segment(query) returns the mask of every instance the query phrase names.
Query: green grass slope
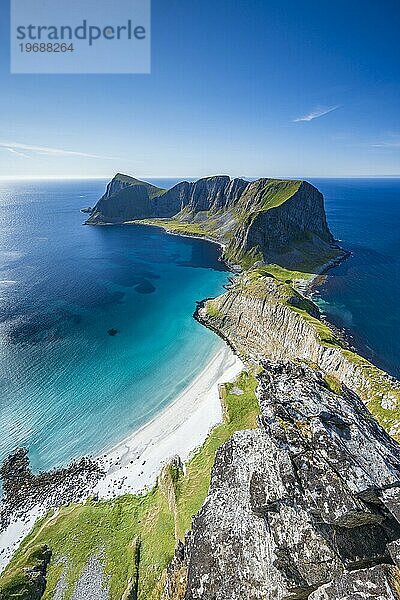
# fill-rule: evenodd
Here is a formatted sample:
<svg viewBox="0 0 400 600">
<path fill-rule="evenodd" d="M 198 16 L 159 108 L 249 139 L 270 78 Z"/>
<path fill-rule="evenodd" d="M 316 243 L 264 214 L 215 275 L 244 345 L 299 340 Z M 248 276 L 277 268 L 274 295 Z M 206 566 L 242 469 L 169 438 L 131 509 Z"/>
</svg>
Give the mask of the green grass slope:
<svg viewBox="0 0 400 600">
<path fill-rule="evenodd" d="M 162 195 L 166 190 L 153 185 L 145 181 L 140 180 L 130 176 L 119 173 L 113 179 L 129 184 L 129 186 L 133 188 L 137 186 L 143 186 L 147 190 L 148 196 L 151 199 Z M 130 188 L 125 188 L 126 191 Z M 132 189 L 131 192 L 135 192 Z M 116 192 L 119 194 L 120 192 Z"/>
<path fill-rule="evenodd" d="M 224 410 L 224 422 L 213 428 L 203 445 L 186 464 L 185 474 L 178 468 L 169 465 L 163 472 L 156 486 L 145 495 L 127 495 L 108 501 L 88 501 L 84 504 L 73 504 L 51 512 L 37 524 L 21 545 L 6 570 L 0 577 L 0 594 L 18 592 L 21 587 L 21 578 L 25 568 L 31 564 L 33 551 L 47 543 L 53 554 L 47 572 L 47 586 L 43 598 L 51 600 L 58 581 L 62 575 L 65 583 L 63 600 L 70 599 L 77 581 L 84 570 L 90 557 L 98 557 L 105 565 L 105 579 L 110 588 L 110 600 L 120 600 L 125 592 L 129 592 L 132 582 L 137 581 L 137 599 L 142 600 L 155 600 L 159 597 L 164 571 L 173 556 L 177 539 L 183 539 L 185 532 L 190 529 L 192 516 L 198 512 L 207 494 L 215 454 L 220 445 L 225 442 L 234 431 L 255 427 L 258 410 L 258 404 L 255 396 L 256 380 L 252 373 L 242 372 L 235 383 L 226 384 L 220 389 Z M 30 596 L 21 596 L 19 600 L 24 600 Z"/>
</svg>

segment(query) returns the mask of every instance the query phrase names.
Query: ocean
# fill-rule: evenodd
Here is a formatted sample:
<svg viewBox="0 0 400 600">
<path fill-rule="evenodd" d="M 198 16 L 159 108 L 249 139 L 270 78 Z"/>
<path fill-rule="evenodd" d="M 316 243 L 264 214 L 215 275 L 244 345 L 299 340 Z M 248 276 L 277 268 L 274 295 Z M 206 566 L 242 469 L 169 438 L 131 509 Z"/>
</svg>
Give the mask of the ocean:
<svg viewBox="0 0 400 600">
<path fill-rule="evenodd" d="M 221 293 L 229 275 L 220 261 L 218 247 L 206 241 L 169 235 L 159 229 L 143 226 L 83 227 L 84 216 L 79 209 L 94 204 L 103 192 L 106 180 L 79 181 L 0 182 L 0 461 L 17 445 L 28 446 L 33 470 L 53 468 L 79 456 L 98 453 L 119 441 L 153 417 L 195 379 L 224 343 L 216 336 L 191 318 L 197 301 Z M 317 301 L 322 311 L 337 325 L 348 329 L 361 352 L 394 375 L 400 376 L 399 298 L 400 294 L 400 237 L 398 232 L 400 180 L 326 180 L 311 180 L 325 195 L 328 220 L 333 233 L 352 254 L 350 259 L 330 272 L 317 293 Z M 178 180 L 151 180 L 166 188 Z"/>
<path fill-rule="evenodd" d="M 314 179 L 310 181 L 324 194 L 328 223 L 333 233 L 340 241 L 342 247 L 352 252 L 352 256 L 338 267 L 330 271 L 323 285 L 319 288 L 316 298 L 319 307 L 334 324 L 349 331 L 352 342 L 361 354 L 396 377 L 400 378 L 400 235 L 399 227 L 400 217 L 400 178 L 372 179 L 358 179 Z"/>
<path fill-rule="evenodd" d="M 82 225 L 85 218 L 80 209 L 94 204 L 104 191 L 105 181 L 92 181 L 0 183 L 0 461 L 17 446 L 28 446 L 33 470 L 48 469 L 83 455 L 98 453 L 119 441 L 146 422 L 169 403 L 193 381 L 224 342 L 192 318 L 197 301 L 221 293 L 229 275 L 219 258 L 219 246 L 203 240 L 173 236 L 153 227 L 143 226 L 87 227 Z M 114 328 L 118 333 L 109 335 Z"/>
</svg>

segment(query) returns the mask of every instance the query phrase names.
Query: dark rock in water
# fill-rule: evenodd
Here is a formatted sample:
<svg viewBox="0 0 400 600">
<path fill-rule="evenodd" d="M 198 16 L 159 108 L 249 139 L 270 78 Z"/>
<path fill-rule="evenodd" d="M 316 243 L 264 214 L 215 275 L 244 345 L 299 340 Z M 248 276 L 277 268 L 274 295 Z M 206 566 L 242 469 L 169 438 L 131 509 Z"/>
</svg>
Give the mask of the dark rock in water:
<svg viewBox="0 0 400 600">
<path fill-rule="evenodd" d="M 340 395 L 328 390 L 322 376 L 307 367 L 281 362 L 263 361 L 264 372 L 260 375 L 257 393 L 261 411 L 258 429 L 237 432 L 217 451 L 207 500 L 194 518 L 192 531 L 187 534 L 184 546 L 180 544 L 168 571 L 163 600 L 271 600 L 379 600 L 398 600 L 400 525 L 400 447 L 373 419 L 359 398 L 345 387 Z"/>
<path fill-rule="evenodd" d="M 6 458 L 0 470 L 0 476 L 3 481 L 3 489 L 6 494 L 12 492 L 13 486 L 22 486 L 26 481 L 30 481 L 33 479 L 33 475 L 30 470 L 29 465 L 28 451 L 24 448 L 18 448 Z"/>
<path fill-rule="evenodd" d="M 156 288 L 155 287 L 151 282 L 147 281 L 143 281 L 138 285 L 134 288 L 136 292 L 143 294 L 149 294 L 155 292 Z"/>
<path fill-rule="evenodd" d="M 107 332 L 109 336 L 114 336 L 118 334 L 119 332 L 119 330 L 114 328 L 112 328 L 107 331 Z"/>
<path fill-rule="evenodd" d="M 23 448 L 18 448 L 6 459 L 0 469 L 0 477 L 3 482 L 3 497 L 0 509 L 0 533 L 6 528 L 12 517 L 21 516 L 28 513 L 35 506 L 40 504 L 48 509 L 79 500 L 88 495 L 88 493 L 104 475 L 104 471 L 97 462 L 89 458 L 83 458 L 72 463 L 66 467 L 36 474 L 30 470 L 27 450 Z"/>
</svg>

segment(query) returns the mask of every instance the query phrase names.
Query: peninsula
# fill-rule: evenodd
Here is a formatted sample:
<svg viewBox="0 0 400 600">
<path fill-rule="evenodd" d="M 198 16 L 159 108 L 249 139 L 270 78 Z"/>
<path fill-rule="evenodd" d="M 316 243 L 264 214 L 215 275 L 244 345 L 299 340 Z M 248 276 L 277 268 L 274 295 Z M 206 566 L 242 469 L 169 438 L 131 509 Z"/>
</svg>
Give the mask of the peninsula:
<svg viewBox="0 0 400 600">
<path fill-rule="evenodd" d="M 344 254 L 335 243 L 326 221 L 322 194 L 312 185 L 304 181 L 280 180 L 263 178 L 253 182 L 221 176 L 208 177 L 192 183 L 184 181 L 167 190 L 162 189 L 125 175 L 117 174 L 107 187 L 106 192 L 92 210 L 86 223 L 92 225 L 124 223 L 141 220 L 164 226 L 171 231 L 207 237 L 224 245 L 223 258 L 231 264 L 239 264 L 244 268 L 258 261 L 266 263 L 278 263 L 283 267 L 305 269 L 316 268 Z"/>
<path fill-rule="evenodd" d="M 83 460 L 78 479 L 74 468 L 34 477 L 29 470 L 25 453 L 19 451 L 9 458 L 2 472 L 6 484 L 2 518 L 9 519 L 15 496 L 15 476 L 24 491 L 24 502 L 33 508 L 39 492 L 48 511 L 25 538 L 0 577 L 0 599 L 105 598 L 112 600 L 289 600 L 400 599 L 400 383 L 351 349 L 342 335 L 323 320 L 316 305 L 303 293 L 313 279 L 348 256 L 337 244 L 327 225 L 322 194 L 308 182 L 262 178 L 253 182 L 221 176 L 180 183 L 168 191 L 118 173 L 89 214 L 87 225 L 128 224 L 143 224 L 161 227 L 175 234 L 202 236 L 222 245 L 222 257 L 235 273 L 225 293 L 194 306 L 196 319 L 219 335 L 240 359 L 243 369 L 234 381 L 219 386 L 222 419 L 184 464 L 179 456 L 168 456 L 154 486 L 136 494 L 116 493 L 112 499 L 100 499 L 97 491 L 104 475 L 101 465 Z M 74 499 L 69 491 L 64 504 L 54 490 L 54 481 L 71 477 L 78 481 Z"/>
</svg>

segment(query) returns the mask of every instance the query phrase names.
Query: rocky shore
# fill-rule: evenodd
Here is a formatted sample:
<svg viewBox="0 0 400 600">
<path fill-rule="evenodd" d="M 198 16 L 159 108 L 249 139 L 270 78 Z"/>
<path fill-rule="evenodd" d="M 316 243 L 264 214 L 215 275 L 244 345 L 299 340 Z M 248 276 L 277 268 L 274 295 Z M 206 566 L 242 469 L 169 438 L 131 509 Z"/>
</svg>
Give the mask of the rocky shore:
<svg viewBox="0 0 400 600">
<path fill-rule="evenodd" d="M 36 474 L 32 473 L 29 464 L 28 451 L 24 448 L 17 448 L 4 462 L 0 469 L 0 476 L 3 490 L 0 506 L 0 573 L 7 564 L 23 538 L 30 532 L 37 519 L 45 515 L 47 511 L 74 502 L 81 502 L 93 494 L 94 487 L 105 474 L 103 469 L 98 461 L 85 457 L 73 462 L 66 467 Z M 46 566 L 50 559 L 50 555 L 46 552 L 43 559 L 39 559 L 40 568 L 33 568 L 33 576 L 28 578 L 32 590 L 42 589 L 42 594 L 45 586 L 44 574 L 46 570 Z M 25 596 L 31 600 L 41 599 L 41 595 Z"/>
<path fill-rule="evenodd" d="M 177 453 L 185 460 L 205 439 L 210 429 L 221 420 L 221 404 L 219 396 L 219 385 L 236 377 L 243 367 L 241 362 L 227 347 L 222 347 L 192 384 L 181 393 L 179 397 L 151 421 L 99 457 L 85 457 L 73 462 L 66 467 L 36 474 L 30 470 L 28 452 L 25 448 L 17 448 L 4 462 L 0 470 L 0 477 L 3 482 L 3 496 L 0 506 L 0 572 L 5 566 L 22 539 L 27 535 L 38 518 L 44 516 L 48 510 L 74 503 L 82 502 L 89 498 L 101 500 L 119 497 L 125 494 L 138 494 L 153 487 L 161 469 L 169 459 Z"/>
<path fill-rule="evenodd" d="M 104 476 L 104 472 L 97 461 L 85 457 L 72 463 L 66 467 L 36 474 L 31 471 L 29 465 L 28 451 L 24 448 L 18 448 L 6 459 L 0 469 L 0 476 L 3 482 L 3 496 L 0 508 L 0 532 L 4 531 L 12 520 L 24 517 L 30 510 L 39 505 L 45 510 L 81 500 L 87 496 L 99 480 Z"/>
</svg>

